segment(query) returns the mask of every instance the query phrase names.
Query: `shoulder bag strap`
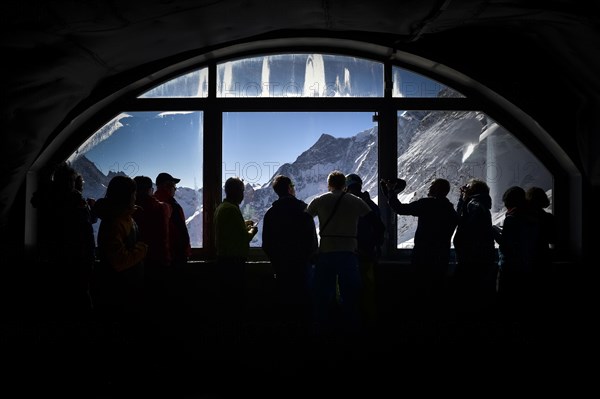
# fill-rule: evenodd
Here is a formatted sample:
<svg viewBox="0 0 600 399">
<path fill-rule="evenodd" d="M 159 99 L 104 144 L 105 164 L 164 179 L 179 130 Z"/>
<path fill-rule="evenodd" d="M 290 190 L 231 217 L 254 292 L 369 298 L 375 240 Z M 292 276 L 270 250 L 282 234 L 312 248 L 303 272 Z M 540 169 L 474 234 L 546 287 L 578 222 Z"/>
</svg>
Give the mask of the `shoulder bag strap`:
<svg viewBox="0 0 600 399">
<path fill-rule="evenodd" d="M 343 196 L 347 193 L 343 191 L 339 197 L 338 198 L 331 213 L 328 218 L 323 225 L 323 226 L 320 227 L 320 233 L 321 235 L 325 228 L 331 220 L 336 212 Z"/>
</svg>

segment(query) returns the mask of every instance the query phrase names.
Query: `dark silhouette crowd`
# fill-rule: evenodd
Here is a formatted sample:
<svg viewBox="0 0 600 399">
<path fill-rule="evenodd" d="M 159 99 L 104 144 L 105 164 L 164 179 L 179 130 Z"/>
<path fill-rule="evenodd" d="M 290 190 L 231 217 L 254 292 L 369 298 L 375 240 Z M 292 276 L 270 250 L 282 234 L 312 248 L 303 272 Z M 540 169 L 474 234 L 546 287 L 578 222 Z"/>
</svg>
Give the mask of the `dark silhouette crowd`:
<svg viewBox="0 0 600 399">
<path fill-rule="evenodd" d="M 49 300 L 44 305 L 47 313 L 64 317 L 97 317 L 101 320 L 135 321 L 144 316 L 168 313 L 168 283 L 177 271 L 186 266 L 192 252 L 184 212 L 174 195 L 180 180 L 163 171 L 152 181 L 150 177 L 116 175 L 110 180 L 104 198 L 88 199 L 83 197 L 83 177 L 67 163 L 57 166 L 48 183 L 32 196 L 31 203 L 38 212 L 38 257 L 45 277 L 41 289 Z M 417 217 L 410 265 L 413 284 L 405 307 L 411 308 L 410 317 L 420 320 L 440 320 L 451 317 L 460 320 L 498 320 L 526 323 L 544 306 L 548 295 L 547 276 L 556 239 L 553 215 L 546 210 L 550 204 L 547 194 L 540 187 L 508 187 L 502 197 L 505 213 L 503 220 L 497 225 L 492 224 L 490 188 L 484 180 L 471 179 L 458 189 L 461 195 L 456 205 L 447 198 L 452 188 L 448 179 L 436 178 L 431 181 L 425 197 L 401 202 L 399 197 L 408 184 L 402 179 L 384 179 L 380 182 L 386 205 L 398 217 Z M 333 170 L 327 177 L 327 192 L 317 195 L 308 203 L 297 197 L 297 188 L 290 176 L 276 175 L 270 182 L 276 198 L 262 220 L 262 247 L 273 271 L 274 287 L 273 304 L 275 318 L 303 336 L 355 338 L 376 331 L 382 297 L 378 294 L 380 258 L 397 243 L 385 242 L 388 236 L 380 208 L 363 189 L 363 181 L 360 175 Z M 217 300 L 215 304 L 222 328 L 240 332 L 245 319 L 246 285 L 250 243 L 257 234 L 260 221 L 245 217 L 240 206 L 244 200 L 245 182 L 238 177 L 231 177 L 224 184 L 224 197 L 213 216 Z M 92 226 L 99 221 L 96 243 Z"/>
</svg>

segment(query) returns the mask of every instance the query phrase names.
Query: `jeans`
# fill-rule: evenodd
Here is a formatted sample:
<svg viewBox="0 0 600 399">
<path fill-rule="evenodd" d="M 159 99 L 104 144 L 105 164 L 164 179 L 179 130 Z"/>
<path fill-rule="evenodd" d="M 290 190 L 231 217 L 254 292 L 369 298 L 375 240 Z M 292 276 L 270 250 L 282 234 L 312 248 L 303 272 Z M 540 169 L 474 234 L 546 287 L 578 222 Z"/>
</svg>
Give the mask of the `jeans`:
<svg viewBox="0 0 600 399">
<path fill-rule="evenodd" d="M 344 335 L 354 335 L 361 330 L 360 301 L 362 286 L 357 255 L 352 252 L 326 252 L 319 254 L 315 270 L 315 316 L 317 327 L 321 333 L 332 333 L 336 327 L 342 328 L 340 332 Z M 340 323 L 335 323 L 335 303 L 336 283 L 339 284 L 340 296 Z"/>
</svg>

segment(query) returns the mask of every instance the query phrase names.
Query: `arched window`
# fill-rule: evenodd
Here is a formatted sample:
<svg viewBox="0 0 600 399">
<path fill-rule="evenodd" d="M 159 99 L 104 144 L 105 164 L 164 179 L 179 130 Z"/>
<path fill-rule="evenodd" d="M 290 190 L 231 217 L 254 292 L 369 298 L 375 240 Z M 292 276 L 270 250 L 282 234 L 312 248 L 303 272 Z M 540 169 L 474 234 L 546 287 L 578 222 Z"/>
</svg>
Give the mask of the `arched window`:
<svg viewBox="0 0 600 399">
<path fill-rule="evenodd" d="M 223 197 L 222 188 L 225 179 L 234 175 L 243 178 L 247 185 L 242 210 L 244 217 L 258 221 L 260 230 L 263 215 L 276 197 L 269 183 L 276 174 L 284 173 L 293 179 L 298 197 L 308 203 L 314 196 L 325 191 L 327 174 L 335 169 L 362 176 L 365 189 L 376 202 L 382 203 L 378 183 L 381 177 L 400 176 L 409 183 L 400 198 L 403 203 L 425 196 L 429 182 L 436 177 L 445 177 L 453 184 L 449 199 L 456 204 L 459 187 L 472 177 L 486 180 L 492 189 L 494 221 L 499 224 L 503 216 L 502 191 L 512 185 L 543 187 L 552 198 L 553 176 L 527 147 L 473 98 L 424 74 L 426 67 L 414 72 L 399 60 L 375 55 L 370 58 L 347 53 L 304 52 L 255 53 L 244 57 L 204 60 L 180 73 L 139 89 L 116 115 L 105 121 L 97 130 L 87 132 L 88 139 L 68 158 L 86 179 L 85 196 L 102 198 L 107 183 L 114 173 L 149 176 L 154 180 L 158 173 L 167 172 L 181 180 L 175 196 L 183 206 L 195 250 L 199 257 L 212 255 L 212 212 Z M 389 234 L 387 254 L 391 256 L 398 250 L 411 248 L 417 220 L 410 216 L 394 216 L 382 207 Z M 259 233 L 250 246 L 261 248 Z"/>
</svg>

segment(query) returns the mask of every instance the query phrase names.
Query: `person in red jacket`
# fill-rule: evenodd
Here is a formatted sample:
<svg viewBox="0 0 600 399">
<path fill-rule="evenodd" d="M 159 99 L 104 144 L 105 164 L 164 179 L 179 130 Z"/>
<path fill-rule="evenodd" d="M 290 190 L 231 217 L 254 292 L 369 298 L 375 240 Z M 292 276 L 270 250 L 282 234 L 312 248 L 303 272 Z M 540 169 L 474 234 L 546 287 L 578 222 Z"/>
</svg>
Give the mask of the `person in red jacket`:
<svg viewBox="0 0 600 399">
<path fill-rule="evenodd" d="M 191 254 L 191 246 L 189 233 L 185 221 L 186 219 L 182 208 L 175 198 L 176 184 L 180 182 L 180 179 L 174 177 L 167 173 L 162 172 L 155 178 L 156 190 L 153 196 L 159 201 L 168 204 L 171 208 L 169 224 L 169 253 L 172 266 L 179 266 L 185 264 Z"/>
<path fill-rule="evenodd" d="M 132 216 L 137 224 L 139 229 L 140 239 L 148 244 L 148 253 L 145 260 L 146 273 L 150 272 L 150 269 L 170 266 L 171 260 L 170 260 L 168 235 L 171 207 L 167 204 L 158 200 L 153 194 L 153 182 L 148 176 L 137 176 L 134 178 L 137 187 L 136 204 L 136 209 Z"/>
<path fill-rule="evenodd" d="M 148 251 L 144 263 L 144 283 L 146 304 L 152 315 L 165 305 L 165 293 L 168 286 L 167 282 L 170 275 L 170 269 L 171 263 L 169 245 L 169 228 L 171 207 L 167 204 L 156 199 L 153 195 L 153 180 L 146 176 L 137 176 L 133 179 L 136 183 L 136 208 L 132 216 L 137 224 L 140 240 L 148 244 Z"/>
</svg>

